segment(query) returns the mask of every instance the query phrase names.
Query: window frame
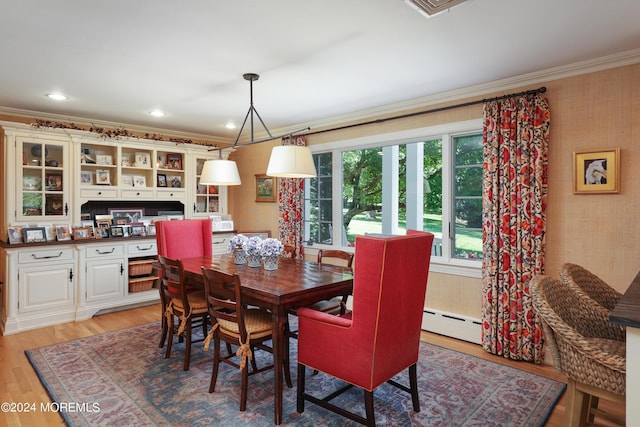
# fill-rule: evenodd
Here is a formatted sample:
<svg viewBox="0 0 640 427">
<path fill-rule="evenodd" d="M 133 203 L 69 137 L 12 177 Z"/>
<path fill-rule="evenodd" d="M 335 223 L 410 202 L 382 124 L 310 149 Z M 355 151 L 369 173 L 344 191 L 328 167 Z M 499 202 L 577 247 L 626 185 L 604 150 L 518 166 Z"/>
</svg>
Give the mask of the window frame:
<svg viewBox="0 0 640 427">
<path fill-rule="evenodd" d="M 482 119 L 475 119 L 465 121 L 455 122 L 438 125 L 384 133 L 308 146 L 313 154 L 326 153 L 332 153 L 332 196 L 333 200 L 332 219 L 333 224 L 342 224 L 342 186 L 335 184 L 343 182 L 342 165 L 342 152 L 370 148 L 378 148 L 420 142 L 438 138 L 442 139 L 442 158 L 443 165 L 453 165 L 453 158 L 451 137 L 460 135 L 481 132 L 483 123 Z M 452 257 L 449 225 L 452 219 L 452 209 L 449 202 L 443 204 L 442 256 L 432 256 L 430 271 L 476 278 L 481 278 L 482 261 L 462 259 Z M 343 246 L 341 227 L 333 227 L 332 245 L 328 245 L 314 242 L 312 246 L 305 245 L 305 249 L 339 249 L 353 252 L 353 247 Z M 453 200 L 453 186 L 454 172 L 453 167 L 443 167 L 442 186 L 443 197 L 449 197 Z"/>
</svg>

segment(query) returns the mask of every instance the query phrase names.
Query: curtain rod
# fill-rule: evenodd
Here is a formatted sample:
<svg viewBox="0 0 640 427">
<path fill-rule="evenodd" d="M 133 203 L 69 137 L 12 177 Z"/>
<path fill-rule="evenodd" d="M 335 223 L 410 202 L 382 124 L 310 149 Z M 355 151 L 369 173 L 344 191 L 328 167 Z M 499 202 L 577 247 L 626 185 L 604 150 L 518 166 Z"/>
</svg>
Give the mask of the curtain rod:
<svg viewBox="0 0 640 427">
<path fill-rule="evenodd" d="M 346 129 L 368 125 L 382 123 L 388 121 L 402 119 L 420 115 L 451 110 L 493 101 L 517 97 L 520 96 L 542 93 L 546 93 L 546 87 L 542 87 L 536 89 L 515 93 L 489 98 L 446 106 L 418 112 L 411 113 L 374 120 L 337 127 L 306 133 L 303 135 L 310 135 Z"/>
</svg>

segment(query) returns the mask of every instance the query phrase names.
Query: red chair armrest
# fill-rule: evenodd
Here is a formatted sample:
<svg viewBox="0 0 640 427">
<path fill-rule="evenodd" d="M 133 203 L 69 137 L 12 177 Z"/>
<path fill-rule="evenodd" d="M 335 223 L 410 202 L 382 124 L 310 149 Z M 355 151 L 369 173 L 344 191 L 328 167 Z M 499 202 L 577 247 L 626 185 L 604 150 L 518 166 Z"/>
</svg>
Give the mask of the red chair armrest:
<svg viewBox="0 0 640 427">
<path fill-rule="evenodd" d="M 340 317 L 338 316 L 319 311 L 310 308 L 302 307 L 297 310 L 297 314 L 299 318 L 304 318 L 313 321 L 321 323 L 328 324 L 325 326 L 350 327 L 352 323 L 351 318 Z"/>
</svg>

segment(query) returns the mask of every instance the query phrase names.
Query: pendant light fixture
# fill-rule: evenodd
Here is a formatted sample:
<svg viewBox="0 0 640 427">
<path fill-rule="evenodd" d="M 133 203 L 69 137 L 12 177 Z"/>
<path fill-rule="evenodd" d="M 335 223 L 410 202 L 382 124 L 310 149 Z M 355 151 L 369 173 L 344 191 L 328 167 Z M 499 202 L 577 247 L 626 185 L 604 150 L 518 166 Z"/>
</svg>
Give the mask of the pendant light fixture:
<svg viewBox="0 0 640 427">
<path fill-rule="evenodd" d="M 290 178 L 311 178 L 317 176 L 311 151 L 307 146 L 286 145 L 273 147 L 266 173 L 268 176 Z M 309 130 L 308 127 L 277 136 L 273 136 L 254 107 L 253 98 L 253 82 L 259 79 L 259 75 L 254 73 L 245 73 L 242 77 L 250 83 L 250 106 L 232 148 L 269 141 Z M 207 160 L 203 168 L 199 184 L 208 185 L 237 185 L 241 184 L 236 163 L 230 160 Z M 254 139 L 254 115 L 258 119 L 269 137 L 256 141 Z M 237 144 L 247 123 L 250 119 L 250 141 L 242 144 Z"/>
</svg>

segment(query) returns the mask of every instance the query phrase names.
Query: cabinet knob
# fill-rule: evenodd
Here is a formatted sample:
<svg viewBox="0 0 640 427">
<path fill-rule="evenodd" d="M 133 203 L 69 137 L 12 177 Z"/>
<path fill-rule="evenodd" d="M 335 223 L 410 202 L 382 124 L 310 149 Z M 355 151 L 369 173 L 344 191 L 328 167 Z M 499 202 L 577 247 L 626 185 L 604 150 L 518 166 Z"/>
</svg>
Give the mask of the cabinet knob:
<svg viewBox="0 0 640 427">
<path fill-rule="evenodd" d="M 102 192 L 100 191 L 96 194 L 101 195 L 102 195 Z"/>
</svg>

